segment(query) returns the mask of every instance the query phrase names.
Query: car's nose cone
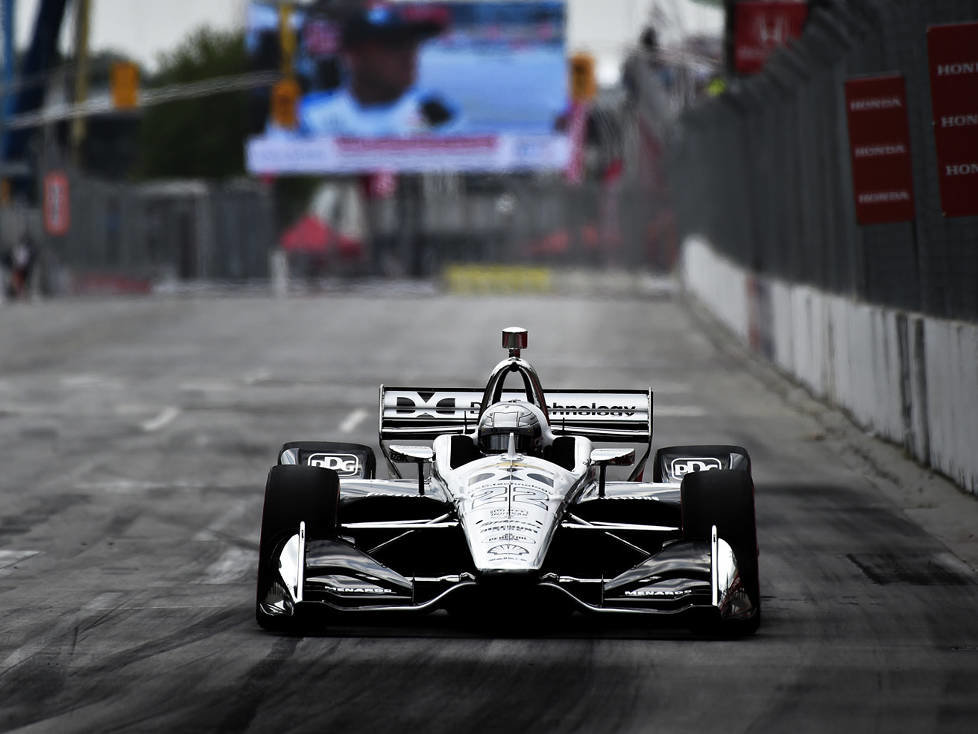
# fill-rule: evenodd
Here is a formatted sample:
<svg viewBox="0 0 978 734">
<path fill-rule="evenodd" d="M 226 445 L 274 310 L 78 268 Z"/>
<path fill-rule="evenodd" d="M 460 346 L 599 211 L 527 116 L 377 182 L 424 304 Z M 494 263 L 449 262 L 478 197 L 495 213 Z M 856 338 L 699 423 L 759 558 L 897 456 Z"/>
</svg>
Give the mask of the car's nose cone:
<svg viewBox="0 0 978 734">
<path fill-rule="evenodd" d="M 539 571 L 544 561 L 560 515 L 562 498 L 552 496 L 545 487 L 515 477 L 504 481 L 496 480 L 477 487 L 460 501 L 459 514 L 475 567 L 479 572 L 487 574 L 527 573 Z"/>
</svg>

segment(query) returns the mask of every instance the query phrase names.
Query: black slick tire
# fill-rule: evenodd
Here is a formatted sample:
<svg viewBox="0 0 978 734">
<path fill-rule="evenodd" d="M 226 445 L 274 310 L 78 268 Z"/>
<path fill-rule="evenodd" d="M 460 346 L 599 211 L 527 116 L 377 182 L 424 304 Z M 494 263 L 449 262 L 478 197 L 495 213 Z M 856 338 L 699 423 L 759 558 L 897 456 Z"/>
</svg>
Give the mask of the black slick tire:
<svg viewBox="0 0 978 734">
<path fill-rule="evenodd" d="M 750 474 L 737 470 L 713 470 L 692 473 L 683 478 L 680 491 L 683 534 L 686 540 L 705 541 L 710 539 L 712 527 L 716 525 L 718 536 L 730 544 L 737 559 L 743 583 L 756 612 L 749 620 L 726 620 L 713 625 L 720 634 L 733 636 L 751 634 L 758 629 L 761 617 L 761 603 L 759 586 L 758 550 L 754 501 L 754 489 Z"/>
<path fill-rule="evenodd" d="M 316 467 L 283 465 L 274 467 L 270 470 L 266 484 L 260 536 L 256 604 L 256 619 L 262 628 L 279 630 L 288 629 L 291 619 L 269 615 L 261 611 L 260 604 L 277 578 L 275 555 L 282 542 L 298 532 L 300 521 L 305 523 L 307 540 L 329 538 L 335 534 L 338 520 L 339 481 L 335 471 Z"/>
</svg>

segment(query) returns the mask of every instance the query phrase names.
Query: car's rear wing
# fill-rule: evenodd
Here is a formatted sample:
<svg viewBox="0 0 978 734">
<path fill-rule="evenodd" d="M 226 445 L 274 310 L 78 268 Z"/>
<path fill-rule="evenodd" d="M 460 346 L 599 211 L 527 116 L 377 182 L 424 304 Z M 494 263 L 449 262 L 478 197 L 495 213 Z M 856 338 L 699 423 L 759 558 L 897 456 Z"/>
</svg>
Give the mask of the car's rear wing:
<svg viewBox="0 0 978 734">
<path fill-rule="evenodd" d="M 649 390 L 547 390 L 545 394 L 551 429 L 555 435 L 576 435 L 586 437 L 593 441 L 648 444 L 651 449 L 653 393 Z M 441 434 L 473 432 L 477 424 L 484 390 L 477 388 L 384 387 L 380 387 L 379 433 L 381 442 L 395 440 L 431 440 Z M 526 397 L 522 390 L 503 391 L 502 400 L 518 400 Z M 644 458 L 637 468 L 636 474 L 640 473 Z"/>
<path fill-rule="evenodd" d="M 645 443 L 652 438 L 652 390 L 549 390 L 545 393 L 551 428 L 555 435 L 571 434 L 584 436 L 594 441 L 617 441 Z M 380 436 L 382 440 L 419 439 L 432 439 L 441 434 L 474 431 L 479 415 L 484 390 L 476 388 L 380 387 Z M 522 390 L 504 391 L 503 401 L 526 399 Z"/>
</svg>

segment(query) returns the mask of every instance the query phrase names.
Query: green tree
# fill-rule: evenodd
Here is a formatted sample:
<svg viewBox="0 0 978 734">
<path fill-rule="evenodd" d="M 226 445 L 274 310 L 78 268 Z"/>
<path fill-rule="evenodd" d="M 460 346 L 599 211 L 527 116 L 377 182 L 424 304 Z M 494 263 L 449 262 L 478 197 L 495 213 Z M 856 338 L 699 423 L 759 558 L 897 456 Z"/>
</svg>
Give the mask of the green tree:
<svg viewBox="0 0 978 734">
<path fill-rule="evenodd" d="M 184 177 L 225 178 L 244 174 L 244 143 L 249 132 L 247 92 L 221 92 L 204 97 L 178 101 L 147 108 L 142 121 L 140 137 L 140 175 L 145 178 L 180 178 Z M 250 68 L 241 32 L 223 32 L 204 27 L 195 31 L 174 51 L 161 55 L 158 72 L 146 82 L 148 87 L 188 83 L 247 72 Z"/>
</svg>

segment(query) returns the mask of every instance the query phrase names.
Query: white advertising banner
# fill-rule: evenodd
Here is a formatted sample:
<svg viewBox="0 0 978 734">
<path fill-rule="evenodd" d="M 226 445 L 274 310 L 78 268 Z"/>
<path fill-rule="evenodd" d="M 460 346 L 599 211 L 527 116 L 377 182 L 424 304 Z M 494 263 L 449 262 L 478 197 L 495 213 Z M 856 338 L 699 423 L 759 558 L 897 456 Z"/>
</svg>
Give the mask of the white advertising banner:
<svg viewBox="0 0 978 734">
<path fill-rule="evenodd" d="M 407 173 L 422 173 L 448 170 L 479 172 L 501 172 L 544 169 L 560 169 L 567 166 L 571 157 L 570 139 L 561 135 L 503 135 L 448 138 L 344 138 L 322 137 L 303 139 L 254 138 L 247 143 L 247 169 L 255 174 L 311 174 L 326 171 L 342 173 L 393 169 Z"/>
</svg>

